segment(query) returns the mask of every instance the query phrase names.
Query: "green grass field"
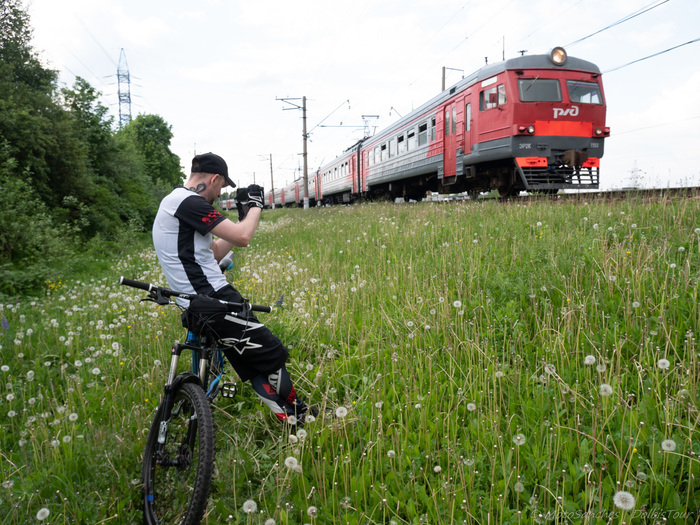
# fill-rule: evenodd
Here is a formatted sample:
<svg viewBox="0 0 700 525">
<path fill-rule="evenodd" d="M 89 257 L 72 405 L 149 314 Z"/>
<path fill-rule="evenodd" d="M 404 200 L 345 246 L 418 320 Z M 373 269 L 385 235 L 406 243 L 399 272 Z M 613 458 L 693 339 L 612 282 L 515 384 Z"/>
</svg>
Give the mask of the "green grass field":
<svg viewBox="0 0 700 525">
<path fill-rule="evenodd" d="M 251 247 L 237 251 L 232 281 L 252 302 L 272 304 L 284 295 L 284 307 L 260 318 L 290 347 L 289 369 L 301 397 L 339 416 L 312 421 L 296 436 L 287 435 L 246 383 L 236 399 L 216 401 L 217 461 L 207 523 L 300 524 L 619 523 L 696 523 L 700 506 L 700 424 L 698 406 L 700 307 L 700 199 L 604 200 L 382 204 L 300 210 L 267 210 Z M 109 524 L 140 523 L 140 464 L 147 431 L 165 379 L 171 342 L 184 339 L 177 309 L 139 302 L 143 293 L 117 285 L 119 275 L 165 285 L 153 251 L 147 248 L 115 262 L 110 272 L 81 279 L 47 283 L 45 295 L 0 305 L 0 524 L 71 523 Z"/>
</svg>

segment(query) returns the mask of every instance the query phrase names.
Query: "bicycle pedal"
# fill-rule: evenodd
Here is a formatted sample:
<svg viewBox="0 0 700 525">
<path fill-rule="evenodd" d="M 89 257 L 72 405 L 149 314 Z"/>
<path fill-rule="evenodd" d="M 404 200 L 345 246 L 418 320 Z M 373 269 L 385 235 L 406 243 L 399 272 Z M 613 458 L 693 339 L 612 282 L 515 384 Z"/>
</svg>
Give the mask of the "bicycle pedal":
<svg viewBox="0 0 700 525">
<path fill-rule="evenodd" d="M 238 391 L 236 382 L 227 382 L 222 385 L 221 393 L 222 397 L 232 399 L 236 396 Z"/>
</svg>

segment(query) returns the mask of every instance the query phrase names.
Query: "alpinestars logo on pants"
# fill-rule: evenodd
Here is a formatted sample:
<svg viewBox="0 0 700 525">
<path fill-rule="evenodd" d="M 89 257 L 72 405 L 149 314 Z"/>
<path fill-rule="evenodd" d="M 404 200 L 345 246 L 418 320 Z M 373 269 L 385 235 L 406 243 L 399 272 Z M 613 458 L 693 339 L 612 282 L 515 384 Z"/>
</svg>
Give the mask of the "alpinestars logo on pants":
<svg viewBox="0 0 700 525">
<path fill-rule="evenodd" d="M 252 349 L 256 349 L 261 347 L 261 345 L 250 341 L 249 337 L 243 339 L 229 338 L 224 338 L 219 341 L 223 346 L 228 347 L 234 348 L 238 353 L 242 355 L 245 350 Z"/>
</svg>

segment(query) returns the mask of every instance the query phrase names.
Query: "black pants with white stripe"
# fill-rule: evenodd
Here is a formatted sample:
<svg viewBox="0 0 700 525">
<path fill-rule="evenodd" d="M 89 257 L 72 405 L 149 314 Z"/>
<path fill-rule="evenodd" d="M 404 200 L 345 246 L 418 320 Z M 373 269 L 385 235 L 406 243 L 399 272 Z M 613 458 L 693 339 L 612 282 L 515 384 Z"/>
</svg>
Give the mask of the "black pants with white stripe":
<svg viewBox="0 0 700 525">
<path fill-rule="evenodd" d="M 285 365 L 288 354 L 288 350 L 276 336 L 250 312 L 241 313 L 231 313 L 214 322 L 212 328 L 216 333 L 224 353 L 241 379 L 250 382 L 259 397 L 275 414 L 280 421 L 286 421 L 291 416 L 303 416 L 308 406 L 298 399 Z M 243 297 L 230 284 L 213 294 L 215 298 L 233 302 L 243 302 Z"/>
</svg>

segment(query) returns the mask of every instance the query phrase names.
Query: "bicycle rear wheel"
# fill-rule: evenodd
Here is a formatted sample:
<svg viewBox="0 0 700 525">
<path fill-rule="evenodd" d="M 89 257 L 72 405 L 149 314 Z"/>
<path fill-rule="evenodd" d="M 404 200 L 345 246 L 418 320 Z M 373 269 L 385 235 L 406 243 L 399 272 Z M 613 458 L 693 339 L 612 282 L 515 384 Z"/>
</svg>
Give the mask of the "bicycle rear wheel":
<svg viewBox="0 0 700 525">
<path fill-rule="evenodd" d="M 164 407 L 159 407 L 150 429 L 144 454 L 142 472 L 144 503 L 144 524 L 200 524 L 205 510 L 211 485 L 215 447 L 213 418 L 210 405 L 202 388 L 193 383 L 182 383 L 174 394 L 166 433 L 162 431 Z M 162 445 L 158 443 L 159 434 L 166 439 Z"/>
</svg>

